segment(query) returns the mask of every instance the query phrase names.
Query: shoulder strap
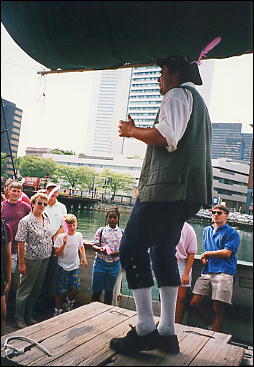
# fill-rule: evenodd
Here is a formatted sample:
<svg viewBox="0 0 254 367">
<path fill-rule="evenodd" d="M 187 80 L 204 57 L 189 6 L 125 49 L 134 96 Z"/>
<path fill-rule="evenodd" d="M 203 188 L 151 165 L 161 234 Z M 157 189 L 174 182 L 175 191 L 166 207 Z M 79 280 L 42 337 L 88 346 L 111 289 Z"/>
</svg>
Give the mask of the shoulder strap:
<svg viewBox="0 0 254 367">
<path fill-rule="evenodd" d="M 102 233 L 104 228 L 105 227 L 103 227 L 100 232 L 99 242 L 100 248 L 101 246 Z"/>
</svg>

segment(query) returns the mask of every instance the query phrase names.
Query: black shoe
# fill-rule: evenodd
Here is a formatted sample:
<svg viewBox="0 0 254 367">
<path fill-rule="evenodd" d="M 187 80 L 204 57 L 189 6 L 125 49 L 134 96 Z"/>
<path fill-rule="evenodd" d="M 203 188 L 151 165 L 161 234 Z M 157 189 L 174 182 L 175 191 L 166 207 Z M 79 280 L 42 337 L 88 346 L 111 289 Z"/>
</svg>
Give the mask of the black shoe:
<svg viewBox="0 0 254 367">
<path fill-rule="evenodd" d="M 138 336 L 135 328 L 130 325 L 131 329 L 127 334 L 125 337 L 119 338 L 115 338 L 111 339 L 110 344 L 110 348 L 120 353 L 129 355 L 132 354 L 142 351 L 149 350 L 157 348 L 158 340 L 158 333 L 157 329 L 156 329 L 150 333 L 144 336 Z"/>
<path fill-rule="evenodd" d="M 175 354 L 179 353 L 180 349 L 179 348 L 179 344 L 178 340 L 177 335 L 172 335 L 164 336 L 158 335 L 158 341 L 157 348 L 163 351 L 170 353 Z"/>
</svg>

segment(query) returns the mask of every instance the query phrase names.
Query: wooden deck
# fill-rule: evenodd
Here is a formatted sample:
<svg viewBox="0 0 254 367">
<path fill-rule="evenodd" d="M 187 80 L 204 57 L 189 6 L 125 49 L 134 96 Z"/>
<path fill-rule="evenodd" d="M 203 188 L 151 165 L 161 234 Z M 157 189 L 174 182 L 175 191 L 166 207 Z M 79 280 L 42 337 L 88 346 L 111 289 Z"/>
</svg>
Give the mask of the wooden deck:
<svg viewBox="0 0 254 367">
<path fill-rule="evenodd" d="M 112 337 L 124 336 L 129 329 L 129 324 L 136 325 L 137 321 L 136 312 L 122 308 L 106 305 L 102 303 L 94 302 L 58 316 L 5 335 L 1 339 L 1 355 L 4 356 L 3 343 L 10 336 L 25 336 L 37 341 L 53 355 L 49 357 L 34 345 L 23 354 L 12 358 L 12 360 L 22 365 L 49 366 L 153 366 L 157 365 L 166 366 L 237 366 L 241 364 L 244 353 L 244 348 L 228 344 L 231 336 L 225 334 L 188 326 L 176 324 L 176 331 L 180 344 L 180 354 L 172 355 L 156 350 L 140 353 L 133 357 L 127 357 L 116 353 L 108 347 Z M 28 342 L 14 340 L 9 343 L 18 348 L 30 346 Z"/>
</svg>

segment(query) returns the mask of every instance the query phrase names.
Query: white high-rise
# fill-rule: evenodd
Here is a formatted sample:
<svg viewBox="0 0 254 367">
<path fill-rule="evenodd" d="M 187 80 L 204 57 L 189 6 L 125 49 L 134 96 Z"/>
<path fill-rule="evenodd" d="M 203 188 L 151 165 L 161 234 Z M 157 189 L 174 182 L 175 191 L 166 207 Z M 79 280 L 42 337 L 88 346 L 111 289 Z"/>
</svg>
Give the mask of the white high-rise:
<svg viewBox="0 0 254 367">
<path fill-rule="evenodd" d="M 125 119 L 126 117 L 131 70 L 132 69 L 120 69 L 116 70 L 106 70 L 96 73 L 91 94 L 93 98 L 91 102 L 88 121 L 88 135 L 87 144 L 88 148 L 85 150 L 90 154 L 103 156 L 112 155 L 118 155 L 121 151 L 122 139 L 119 138 L 117 126 L 120 119 Z"/>
<path fill-rule="evenodd" d="M 141 67 L 133 68 L 132 71 L 128 104 L 128 114 L 130 114 L 136 125 L 140 127 L 151 127 L 154 121 L 160 105 L 162 98 L 159 91 L 159 87 L 158 78 L 160 74 L 160 67 Z M 146 146 L 143 142 L 134 139 L 128 138 L 123 140 L 124 142 L 122 151 L 124 155 L 137 156 L 143 157 L 145 152 Z"/>
</svg>

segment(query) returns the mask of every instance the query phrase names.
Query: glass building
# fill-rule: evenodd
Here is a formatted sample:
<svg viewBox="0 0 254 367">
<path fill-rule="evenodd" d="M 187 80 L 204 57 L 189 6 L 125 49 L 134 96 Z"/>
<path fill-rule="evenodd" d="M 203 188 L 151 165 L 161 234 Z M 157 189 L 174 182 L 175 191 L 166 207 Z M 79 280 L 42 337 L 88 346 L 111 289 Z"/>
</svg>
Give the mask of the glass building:
<svg viewBox="0 0 254 367">
<path fill-rule="evenodd" d="M 253 134 L 249 133 L 241 133 L 242 127 L 242 123 L 212 123 L 212 146 L 211 153 L 213 159 L 222 158 L 230 158 L 236 160 L 241 160 L 245 161 L 249 163 L 250 162 Z"/>
<path fill-rule="evenodd" d="M 156 116 L 161 103 L 162 97 L 160 94 L 159 89 L 158 77 L 160 76 L 160 67 L 138 67 L 132 69 L 130 89 L 128 103 L 128 112 L 135 121 L 136 126 L 143 127 L 151 127 L 154 122 Z"/>
<path fill-rule="evenodd" d="M 105 156 L 109 155 L 120 154 L 122 141 L 118 136 L 117 126 L 118 120 L 126 118 L 131 69 L 119 69 L 115 70 L 105 70 L 94 73 L 94 81 L 91 93 L 93 97 L 90 104 L 89 119 L 89 128 L 87 132 L 87 153 L 94 155 Z"/>
<path fill-rule="evenodd" d="M 13 159 L 17 157 L 18 147 L 19 143 L 20 133 L 22 118 L 23 111 L 15 105 L 16 104 L 2 98 L 1 109 L 1 152 L 7 155 L 12 154 Z M 7 166 L 7 171 L 8 175 L 13 176 L 14 172 L 13 173 L 13 168 L 10 157 Z M 7 140 L 9 136 L 9 141 Z"/>
</svg>

